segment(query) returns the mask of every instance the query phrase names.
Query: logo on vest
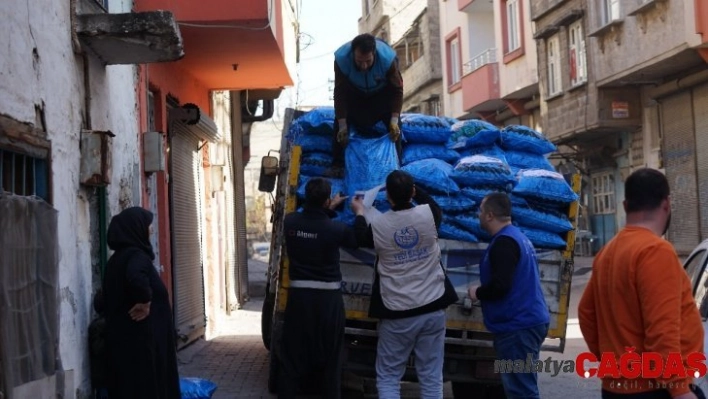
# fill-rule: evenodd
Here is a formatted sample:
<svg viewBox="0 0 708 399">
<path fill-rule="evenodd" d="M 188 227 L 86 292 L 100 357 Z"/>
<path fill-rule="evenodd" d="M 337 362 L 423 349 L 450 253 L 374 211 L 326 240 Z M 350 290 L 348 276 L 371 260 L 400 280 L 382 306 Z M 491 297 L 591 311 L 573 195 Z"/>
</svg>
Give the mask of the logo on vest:
<svg viewBox="0 0 708 399">
<path fill-rule="evenodd" d="M 398 246 L 404 249 L 410 249 L 414 247 L 418 244 L 419 240 L 419 235 L 416 229 L 412 226 L 408 226 L 394 233 L 394 240 Z"/>
</svg>

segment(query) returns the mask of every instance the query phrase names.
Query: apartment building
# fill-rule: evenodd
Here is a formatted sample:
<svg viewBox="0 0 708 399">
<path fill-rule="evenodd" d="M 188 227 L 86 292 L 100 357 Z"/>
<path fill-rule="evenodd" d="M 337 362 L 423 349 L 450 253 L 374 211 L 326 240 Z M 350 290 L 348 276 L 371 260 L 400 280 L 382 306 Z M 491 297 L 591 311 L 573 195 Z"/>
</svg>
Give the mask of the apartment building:
<svg viewBox="0 0 708 399">
<path fill-rule="evenodd" d="M 391 0 L 362 0 L 362 16 L 359 20 L 359 33 L 371 33 L 390 44 L 397 52 L 404 85 L 403 112 L 425 113 L 431 115 L 445 115 L 441 97 L 443 92 L 439 21 L 439 0 L 413 0 L 406 2 Z"/>
<path fill-rule="evenodd" d="M 459 118 L 479 118 L 498 125 L 523 124 L 540 130 L 540 101 L 538 81 L 536 44 L 533 39 L 530 17 L 530 0 L 458 0 L 454 1 L 443 1 L 441 7 L 441 25 L 444 71 L 443 81 L 446 92 L 444 96 L 444 106 L 451 111 L 451 116 Z"/>
</svg>

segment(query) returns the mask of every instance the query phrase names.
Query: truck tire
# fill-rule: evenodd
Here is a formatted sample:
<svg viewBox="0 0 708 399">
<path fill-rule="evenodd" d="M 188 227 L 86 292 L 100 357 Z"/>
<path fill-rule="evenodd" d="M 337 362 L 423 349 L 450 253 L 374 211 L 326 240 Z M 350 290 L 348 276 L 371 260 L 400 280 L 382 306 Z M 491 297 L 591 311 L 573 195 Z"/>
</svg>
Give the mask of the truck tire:
<svg viewBox="0 0 708 399">
<path fill-rule="evenodd" d="M 261 329 L 262 339 L 264 346 L 269 351 L 271 346 L 272 330 L 272 325 L 273 321 L 272 319 L 275 302 L 275 299 L 273 295 L 269 294 L 269 286 L 266 286 L 266 294 L 263 302 L 261 320 Z"/>
</svg>

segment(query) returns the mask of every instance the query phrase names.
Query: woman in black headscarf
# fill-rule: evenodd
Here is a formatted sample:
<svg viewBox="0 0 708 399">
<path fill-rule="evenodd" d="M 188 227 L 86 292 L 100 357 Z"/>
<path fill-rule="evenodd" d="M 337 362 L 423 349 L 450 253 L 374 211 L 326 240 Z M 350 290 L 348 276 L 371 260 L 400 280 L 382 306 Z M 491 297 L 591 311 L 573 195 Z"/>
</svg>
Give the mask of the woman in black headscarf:
<svg viewBox="0 0 708 399">
<path fill-rule="evenodd" d="M 141 207 L 131 207 L 113 217 L 109 225 L 107 237 L 109 247 L 115 251 L 108 262 L 103 283 L 103 310 L 106 320 L 106 341 L 108 356 L 109 398 L 154 399 L 177 399 L 181 398 L 176 357 L 175 334 L 171 308 L 167 290 L 153 265 L 155 256 L 149 238 L 153 214 Z"/>
</svg>

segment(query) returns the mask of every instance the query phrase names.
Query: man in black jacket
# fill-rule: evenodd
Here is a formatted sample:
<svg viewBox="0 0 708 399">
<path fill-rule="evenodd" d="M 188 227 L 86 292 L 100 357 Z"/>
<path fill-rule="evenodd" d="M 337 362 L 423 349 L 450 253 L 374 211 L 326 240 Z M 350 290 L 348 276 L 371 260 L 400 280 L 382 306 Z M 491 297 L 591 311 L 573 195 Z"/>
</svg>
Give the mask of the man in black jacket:
<svg viewBox="0 0 708 399">
<path fill-rule="evenodd" d="M 409 355 L 414 351 L 416 369 L 421 389 L 421 397 L 443 397 L 442 367 L 444 358 L 445 318 L 445 308 L 459 299 L 453 287 L 446 283 L 446 277 L 440 261 L 441 254 L 437 230 L 442 220 L 442 211 L 432 198 L 419 187 L 415 186 L 412 176 L 403 171 L 397 170 L 389 174 L 386 181 L 387 194 L 392 210 L 378 216 L 369 225 L 364 217 L 364 206 L 361 198 L 352 200 L 352 208 L 357 215 L 355 221 L 355 232 L 360 246 L 374 248 L 377 255 L 375 276 L 369 313 L 370 317 L 379 318 L 378 340 L 376 366 L 378 395 L 382 398 L 400 397 L 400 379 L 404 372 Z M 419 205 L 413 206 L 412 199 Z"/>
<path fill-rule="evenodd" d="M 290 213 L 284 218 L 285 243 L 289 261 L 288 271 L 290 283 L 287 306 L 285 311 L 281 352 L 281 372 L 278 386 L 279 398 L 295 398 L 301 381 L 314 371 L 323 371 L 322 385 L 324 398 L 340 398 L 341 382 L 341 366 L 340 349 L 344 335 L 345 313 L 341 289 L 340 247 L 356 248 L 357 244 L 353 229 L 341 222 L 329 220 L 337 215 L 332 211 L 346 199 L 338 194 L 331 200 L 331 182 L 322 178 L 311 178 L 305 188 L 305 205 L 303 211 Z"/>
</svg>

